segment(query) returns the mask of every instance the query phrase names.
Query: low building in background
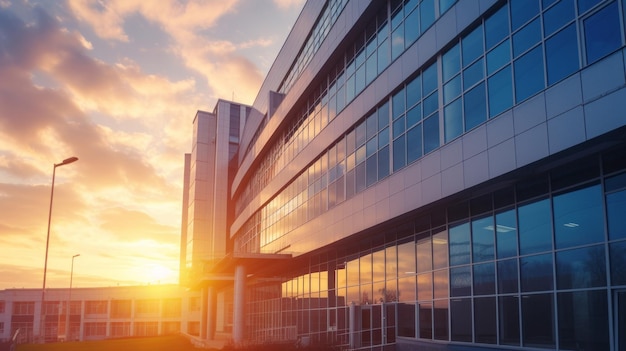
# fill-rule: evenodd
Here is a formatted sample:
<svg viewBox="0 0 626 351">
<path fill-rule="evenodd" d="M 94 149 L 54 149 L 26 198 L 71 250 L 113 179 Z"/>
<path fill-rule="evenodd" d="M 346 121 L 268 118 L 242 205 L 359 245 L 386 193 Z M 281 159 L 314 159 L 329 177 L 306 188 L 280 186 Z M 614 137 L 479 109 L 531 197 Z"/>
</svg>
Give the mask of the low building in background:
<svg viewBox="0 0 626 351">
<path fill-rule="evenodd" d="M 96 340 L 114 338 L 167 335 L 184 333 L 192 335 L 199 335 L 200 317 L 200 301 L 198 293 L 190 292 L 177 285 L 149 285 L 138 286 L 83 288 L 73 288 L 71 292 L 71 301 L 68 305 L 69 289 L 46 289 L 46 293 L 43 312 L 41 306 L 41 289 L 8 289 L 0 291 L 0 340 L 10 339 L 19 328 L 17 343 L 37 342 L 42 320 L 46 342 Z"/>
</svg>

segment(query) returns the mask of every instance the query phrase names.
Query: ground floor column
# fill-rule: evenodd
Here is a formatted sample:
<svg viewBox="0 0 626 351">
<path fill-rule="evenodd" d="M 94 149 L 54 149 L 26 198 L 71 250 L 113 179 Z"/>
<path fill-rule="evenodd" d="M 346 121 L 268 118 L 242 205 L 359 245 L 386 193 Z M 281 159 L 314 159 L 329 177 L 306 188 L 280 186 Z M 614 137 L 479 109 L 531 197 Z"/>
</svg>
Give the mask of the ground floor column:
<svg viewBox="0 0 626 351">
<path fill-rule="evenodd" d="M 216 292 L 214 287 L 209 287 L 207 297 L 207 305 L 208 307 L 207 312 L 207 316 L 206 331 L 208 340 L 214 340 L 215 336 L 216 326 Z"/>
<path fill-rule="evenodd" d="M 202 287 L 200 294 L 200 305 L 201 309 L 200 322 L 200 336 L 199 334 L 200 339 L 207 340 L 207 326 L 208 304 L 207 297 L 208 291 L 208 287 Z"/>
<path fill-rule="evenodd" d="M 245 325 L 244 318 L 245 290 L 245 276 L 246 278 L 245 267 L 242 265 L 237 265 L 235 272 L 234 280 L 233 315 L 233 341 L 238 344 L 244 341 L 244 331 Z"/>
</svg>

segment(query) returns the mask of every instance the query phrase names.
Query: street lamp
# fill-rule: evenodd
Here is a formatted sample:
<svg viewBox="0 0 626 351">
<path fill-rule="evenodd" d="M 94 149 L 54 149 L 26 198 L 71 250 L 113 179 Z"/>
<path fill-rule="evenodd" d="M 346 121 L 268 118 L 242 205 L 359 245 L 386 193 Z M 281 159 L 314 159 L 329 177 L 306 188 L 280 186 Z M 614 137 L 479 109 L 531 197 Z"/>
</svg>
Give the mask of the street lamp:
<svg viewBox="0 0 626 351">
<path fill-rule="evenodd" d="M 48 222 L 46 246 L 45 257 L 44 269 L 43 282 L 41 302 L 41 311 L 40 315 L 41 319 L 40 324 L 40 337 L 44 343 L 45 341 L 45 306 L 44 308 L 45 297 L 46 279 L 47 269 L 48 253 L 50 234 L 50 229 L 51 219 L 54 188 L 55 174 L 56 168 L 65 165 L 72 163 L 79 159 L 76 157 L 70 157 L 57 164 L 54 164 L 53 170 L 51 191 Z"/>
<path fill-rule="evenodd" d="M 69 293 L 68 300 L 66 308 L 67 308 L 66 319 L 65 333 L 66 337 L 65 336 L 66 341 L 71 341 L 70 321 L 70 317 L 71 310 L 70 305 L 71 307 L 71 299 L 72 285 L 73 273 L 74 259 L 79 256 L 81 254 L 77 254 L 72 256 L 72 260 L 71 271 L 70 280 Z"/>
</svg>

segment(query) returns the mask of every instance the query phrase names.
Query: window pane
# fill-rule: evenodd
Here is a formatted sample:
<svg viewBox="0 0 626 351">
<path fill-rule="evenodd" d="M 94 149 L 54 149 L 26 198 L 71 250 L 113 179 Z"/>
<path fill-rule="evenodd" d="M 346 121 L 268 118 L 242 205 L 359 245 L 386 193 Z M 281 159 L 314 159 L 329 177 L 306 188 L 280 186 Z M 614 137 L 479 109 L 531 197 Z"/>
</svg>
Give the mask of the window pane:
<svg viewBox="0 0 626 351">
<path fill-rule="evenodd" d="M 556 259 L 557 289 L 567 289 L 597 287 L 606 286 L 606 268 L 605 251 L 604 246 L 595 246 L 578 249 L 562 251 L 556 253 Z"/>
<path fill-rule="evenodd" d="M 448 267 L 448 235 L 447 231 L 443 230 L 437 233 L 433 233 L 432 239 L 433 255 L 433 268 L 435 269 L 444 268 Z M 420 263 L 418 261 L 418 267 L 420 267 Z M 447 297 L 447 291 L 446 294 Z"/>
<path fill-rule="evenodd" d="M 472 282 L 470 266 L 462 266 L 464 267 L 450 268 L 450 296 L 471 296 L 471 282 Z"/>
<path fill-rule="evenodd" d="M 509 345 L 519 345 L 520 341 L 519 320 L 519 296 L 503 296 L 499 298 L 499 316 L 500 321 L 499 325 L 500 329 L 500 344 Z"/>
<path fill-rule="evenodd" d="M 604 289 L 595 291 L 585 291 L 569 293 L 558 293 L 559 340 L 560 349 L 575 350 L 610 350 L 609 337 L 609 318 L 607 304 L 607 293 Z"/>
<path fill-rule="evenodd" d="M 434 302 L 434 338 L 437 340 L 448 340 L 449 336 L 448 329 L 448 300 L 439 300 Z"/>
<path fill-rule="evenodd" d="M 463 130 L 463 125 L 462 108 L 461 99 L 459 98 L 444 108 L 444 115 L 445 137 L 445 141 L 448 142 L 462 134 Z"/>
<path fill-rule="evenodd" d="M 473 266 L 473 274 L 474 295 L 489 295 L 495 293 L 495 267 L 494 263 L 485 263 L 483 264 L 478 264 Z"/>
<path fill-rule="evenodd" d="M 484 72 L 483 61 L 484 60 L 480 59 L 464 70 L 463 77 L 463 89 L 467 89 L 469 88 L 484 78 Z"/>
<path fill-rule="evenodd" d="M 519 242 L 521 254 L 526 254 L 550 250 L 552 249 L 551 216 L 551 211 L 549 198 L 519 207 L 518 211 L 519 225 Z"/>
<path fill-rule="evenodd" d="M 619 242 L 610 244 L 611 278 L 611 282 L 613 286 L 626 284 L 626 241 L 621 241 Z"/>
<path fill-rule="evenodd" d="M 511 4 L 512 30 L 515 30 L 520 27 L 529 20 L 539 13 L 539 0 L 512 0 Z"/>
<path fill-rule="evenodd" d="M 437 88 L 437 72 L 436 65 L 434 64 L 424 70 L 422 74 L 423 84 L 423 91 L 424 95 L 427 95 Z"/>
<path fill-rule="evenodd" d="M 531 96 L 544 88 L 544 71 L 542 49 L 540 45 L 517 60 L 514 65 L 515 73 L 516 101 L 520 102 Z"/>
<path fill-rule="evenodd" d="M 508 66 L 488 79 L 489 104 L 489 116 L 494 117 L 512 106 L 513 98 L 511 72 L 511 67 Z"/>
<path fill-rule="evenodd" d="M 506 40 L 496 47 L 491 51 L 487 55 L 487 66 L 488 74 L 491 74 L 510 62 L 510 49 L 509 40 Z"/>
<path fill-rule="evenodd" d="M 421 112 L 421 106 L 422 105 L 418 104 L 417 105 L 407 112 L 407 127 L 411 127 L 412 126 L 421 120 L 422 117 Z"/>
<path fill-rule="evenodd" d="M 419 303 L 419 338 L 428 339 L 432 339 L 432 335 L 433 329 L 432 325 L 433 321 L 432 320 L 433 316 L 432 307 L 432 303 Z"/>
<path fill-rule="evenodd" d="M 426 119 L 423 123 L 424 150 L 424 154 L 426 154 L 440 146 L 439 135 L 439 118 L 438 114 L 436 114 Z"/>
<path fill-rule="evenodd" d="M 544 13 L 544 32 L 546 37 L 548 36 L 560 28 L 574 18 L 575 14 L 575 2 L 567 0 L 561 0 L 561 1 Z"/>
<path fill-rule="evenodd" d="M 522 296 L 522 311 L 523 347 L 548 347 L 553 348 L 555 345 L 555 321 L 553 301 L 553 294 L 539 294 L 537 295 L 530 295 Z"/>
<path fill-rule="evenodd" d="M 406 109 L 405 106 L 405 93 L 404 88 L 393 95 L 392 100 L 392 119 L 395 119 L 394 120 L 404 113 Z"/>
<path fill-rule="evenodd" d="M 475 60 L 477 58 L 483 54 L 483 31 L 482 26 L 478 26 L 474 31 L 467 35 L 462 39 L 462 57 L 463 67 L 465 67 Z"/>
<path fill-rule="evenodd" d="M 418 300 L 428 300 L 432 299 L 433 295 L 433 289 L 432 272 L 420 274 L 417 277 Z"/>
<path fill-rule="evenodd" d="M 454 299 L 450 301 L 450 308 L 451 314 L 450 318 L 451 322 L 451 341 L 459 341 L 472 342 L 472 312 L 471 299 Z"/>
<path fill-rule="evenodd" d="M 405 39 L 407 47 L 415 41 L 418 37 L 420 33 L 419 24 L 419 10 L 415 10 L 406 17 L 405 24 Z"/>
<path fill-rule="evenodd" d="M 459 43 L 445 53 L 442 57 L 442 78 L 444 82 L 448 81 L 452 77 L 458 73 L 460 69 L 460 48 Z"/>
<path fill-rule="evenodd" d="M 473 262 L 480 262 L 494 259 L 494 233 L 493 218 L 492 216 L 472 221 L 472 240 Z"/>
<path fill-rule="evenodd" d="M 436 90 L 435 92 L 430 95 L 424 99 L 423 104 L 424 116 L 427 116 L 434 112 L 438 109 L 438 94 Z"/>
<path fill-rule="evenodd" d="M 461 91 L 462 91 L 461 86 L 461 77 L 462 76 L 458 75 L 443 86 L 444 104 L 448 103 L 453 100 L 460 95 Z"/>
<path fill-rule="evenodd" d="M 517 255 L 517 226 L 515 212 L 513 209 L 508 211 L 497 214 L 495 218 L 496 222 L 496 227 L 497 257 L 500 258 L 512 257 Z"/>
<path fill-rule="evenodd" d="M 553 290 L 553 271 L 552 267 L 553 263 L 551 254 L 541 254 L 543 255 L 538 255 L 520 258 L 521 287 L 523 292 Z"/>
<path fill-rule="evenodd" d="M 434 291 L 433 295 L 435 299 L 444 298 L 449 298 L 449 282 L 448 269 L 436 271 L 433 274 L 433 291 Z"/>
<path fill-rule="evenodd" d="M 389 40 L 384 40 L 382 44 L 378 47 L 377 54 L 378 72 L 382 72 L 389 64 L 390 60 L 390 55 Z"/>
<path fill-rule="evenodd" d="M 378 130 L 382 130 L 383 129 L 389 125 L 389 108 L 388 103 L 385 103 L 377 109 L 378 121 Z"/>
<path fill-rule="evenodd" d="M 393 170 L 396 171 L 402 168 L 406 165 L 405 147 L 405 135 L 403 135 L 397 139 L 393 143 Z"/>
<path fill-rule="evenodd" d="M 410 163 L 416 160 L 422 156 L 422 142 L 421 125 L 418 125 L 407 132 L 407 163 Z"/>
<path fill-rule="evenodd" d="M 579 66 L 578 59 L 578 50 L 575 24 L 572 24 L 548 40 L 546 42 L 546 51 L 548 82 L 549 85 L 553 84 L 572 73 L 578 70 Z"/>
<path fill-rule="evenodd" d="M 420 28 L 422 33 L 428 29 L 431 26 L 435 19 L 435 11 L 434 7 L 435 1 L 423 1 L 420 5 L 420 15 L 421 13 L 420 20 L 421 24 Z"/>
<path fill-rule="evenodd" d="M 606 201 L 608 222 L 609 236 L 611 240 L 626 238 L 626 216 L 622 215 L 626 212 L 626 190 L 606 195 Z"/>
<path fill-rule="evenodd" d="M 377 177 L 378 172 L 377 155 L 374 154 L 374 155 L 368 158 L 366 162 L 366 186 L 369 186 L 368 187 L 373 184 L 378 180 Z"/>
<path fill-rule="evenodd" d="M 578 0 L 579 15 L 585 12 L 600 2 L 602 0 Z"/>
<path fill-rule="evenodd" d="M 392 32 L 392 60 L 393 60 L 399 56 L 404 50 L 404 25 L 402 24 Z"/>
<path fill-rule="evenodd" d="M 518 292 L 518 270 L 517 259 L 507 259 L 509 260 L 498 261 L 498 293 L 514 293 Z"/>
<path fill-rule="evenodd" d="M 563 248 L 598 242 L 604 240 L 604 226 L 602 198 L 600 185 L 589 187 L 556 196 L 554 198 L 555 243 L 557 248 Z"/>
<path fill-rule="evenodd" d="M 470 230 L 469 223 L 465 223 L 449 228 L 449 244 L 450 266 L 452 266 L 470 263 Z"/>
<path fill-rule="evenodd" d="M 386 129 L 381 130 L 379 134 L 378 135 L 378 148 L 380 149 L 389 144 L 390 135 L 390 132 L 388 128 L 384 128 Z"/>
<path fill-rule="evenodd" d="M 417 103 L 421 100 L 421 77 L 420 75 L 407 84 L 406 89 L 406 94 L 407 106 L 410 107 Z"/>
<path fill-rule="evenodd" d="M 417 270 L 417 272 L 424 272 L 432 269 L 432 254 L 431 239 L 429 235 L 427 237 L 419 239 L 416 243 Z"/>
<path fill-rule="evenodd" d="M 584 21 L 584 27 L 586 51 L 588 63 L 592 63 L 598 60 L 604 56 L 620 47 L 621 43 L 621 33 L 619 21 L 619 15 L 617 2 L 615 1 Z"/>
<path fill-rule="evenodd" d="M 538 18 L 532 22 L 527 25 L 517 33 L 513 35 L 513 49 L 514 57 L 516 57 L 523 53 L 532 47 L 537 43 L 541 41 L 541 25 Z"/>
<path fill-rule="evenodd" d="M 403 115 L 401 118 L 399 118 L 393 122 L 393 138 L 397 138 L 397 137 L 405 132 L 405 120 Z"/>
<path fill-rule="evenodd" d="M 378 179 L 381 179 L 389 175 L 390 173 L 389 150 L 389 146 L 385 146 L 385 147 L 381 149 L 378 153 Z"/>
<path fill-rule="evenodd" d="M 486 120 L 487 113 L 486 110 L 486 100 L 484 83 L 481 83 L 470 91 L 465 94 L 464 99 L 465 125 L 465 130 L 467 131 L 479 125 Z"/>
<path fill-rule="evenodd" d="M 499 10 L 488 18 L 485 22 L 485 36 L 486 46 L 488 49 L 492 47 L 499 42 L 509 34 L 509 27 L 508 6 L 506 5 Z"/>
<path fill-rule="evenodd" d="M 475 343 L 480 343 L 497 344 L 497 333 L 496 310 L 496 302 L 495 297 L 489 297 L 487 298 L 476 298 L 474 301 L 474 317 L 475 339 Z"/>
<path fill-rule="evenodd" d="M 398 336 L 401 336 L 415 338 L 415 308 L 416 308 L 414 303 L 399 303 L 397 306 L 398 312 L 397 316 L 398 322 Z"/>
</svg>

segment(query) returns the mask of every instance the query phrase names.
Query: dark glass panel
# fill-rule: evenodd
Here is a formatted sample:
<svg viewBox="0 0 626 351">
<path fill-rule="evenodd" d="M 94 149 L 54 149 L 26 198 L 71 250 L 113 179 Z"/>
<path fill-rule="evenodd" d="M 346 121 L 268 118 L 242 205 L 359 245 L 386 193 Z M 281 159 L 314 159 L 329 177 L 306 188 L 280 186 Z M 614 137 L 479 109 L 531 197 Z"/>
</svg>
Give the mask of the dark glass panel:
<svg viewBox="0 0 626 351">
<path fill-rule="evenodd" d="M 600 2 L 602 0 L 578 0 L 578 4 L 579 14 L 582 14 Z"/>
<path fill-rule="evenodd" d="M 471 296 L 471 285 L 472 281 L 471 272 L 471 266 L 463 266 L 463 267 L 450 268 L 450 295 L 455 297 L 460 296 Z"/>
<path fill-rule="evenodd" d="M 511 7 L 512 29 L 514 31 L 525 23 L 539 13 L 539 0 L 512 0 L 510 5 Z"/>
<path fill-rule="evenodd" d="M 423 123 L 424 150 L 424 155 L 434 150 L 440 146 L 439 133 L 439 118 L 438 114 L 434 114 L 434 115 L 426 119 Z"/>
<path fill-rule="evenodd" d="M 610 244 L 611 279 L 611 283 L 613 286 L 622 285 L 626 285 L 626 241 L 622 241 Z"/>
<path fill-rule="evenodd" d="M 450 266 L 452 266 L 470 263 L 470 228 L 469 223 L 465 223 L 449 228 L 449 246 Z"/>
<path fill-rule="evenodd" d="M 415 10 L 409 14 L 406 18 L 405 23 L 405 39 L 407 47 L 414 42 L 418 38 L 420 33 L 419 18 L 419 10 Z"/>
<path fill-rule="evenodd" d="M 407 163 L 410 163 L 416 160 L 422 156 L 422 132 L 421 125 L 418 125 L 407 132 Z"/>
<path fill-rule="evenodd" d="M 619 20 L 619 14 L 617 1 L 614 1 L 613 3 L 605 7 L 584 21 L 584 27 L 586 54 L 588 63 L 592 63 L 596 61 L 620 47 L 622 43 L 621 36 L 621 32 Z"/>
<path fill-rule="evenodd" d="M 500 344 L 507 345 L 512 345 L 519 346 L 520 342 L 519 305 L 519 296 L 503 296 L 499 298 L 499 317 L 500 339 Z"/>
<path fill-rule="evenodd" d="M 475 342 L 478 343 L 497 344 L 497 332 L 496 309 L 496 301 L 495 297 L 488 297 L 484 298 L 478 298 L 474 299 L 474 322 Z"/>
<path fill-rule="evenodd" d="M 448 300 L 438 300 L 434 302 L 434 338 L 437 340 L 449 340 L 448 325 Z"/>
<path fill-rule="evenodd" d="M 392 127 L 393 133 L 393 137 L 394 139 L 405 132 L 406 129 L 405 124 L 405 120 L 404 116 L 397 118 L 393 123 Z"/>
<path fill-rule="evenodd" d="M 483 46 L 483 30 L 482 26 L 479 26 L 476 28 L 462 39 L 462 59 L 463 67 L 466 67 L 476 59 L 482 55 L 484 51 Z"/>
<path fill-rule="evenodd" d="M 487 73 L 492 74 L 505 65 L 509 63 L 511 59 L 510 54 L 510 44 L 509 40 L 506 40 L 492 50 L 486 55 L 487 67 Z"/>
<path fill-rule="evenodd" d="M 435 10 L 434 6 L 436 1 L 423 1 L 420 5 L 420 28 L 422 33 L 426 31 L 435 21 Z"/>
<path fill-rule="evenodd" d="M 549 186 L 548 177 L 540 176 L 539 177 L 527 179 L 521 182 L 516 185 L 516 196 L 518 201 L 522 201 L 546 194 L 549 190 Z"/>
<path fill-rule="evenodd" d="M 517 255 L 517 224 L 515 210 L 512 209 L 508 211 L 496 214 L 495 218 L 496 224 L 495 228 L 496 232 L 497 252 L 497 257 L 500 258 L 512 257 Z"/>
<path fill-rule="evenodd" d="M 433 314 L 432 307 L 433 309 L 432 303 L 419 303 L 419 311 L 418 309 L 419 315 L 419 338 L 426 339 L 432 339 L 433 335 Z"/>
<path fill-rule="evenodd" d="M 522 206 L 518 208 L 519 228 L 519 236 L 520 254 L 526 254 L 552 250 L 551 210 L 550 200 L 546 199 Z"/>
<path fill-rule="evenodd" d="M 494 259 L 494 226 L 493 217 L 489 216 L 484 218 L 478 219 L 472 221 L 472 244 L 473 262 L 481 262 Z"/>
<path fill-rule="evenodd" d="M 482 123 L 487 119 L 485 87 L 483 82 L 465 94 L 464 99 L 465 131 L 468 131 Z"/>
<path fill-rule="evenodd" d="M 554 32 L 573 19 L 575 15 L 575 5 L 574 1 L 566 0 L 560 1 L 554 6 L 545 12 L 543 17 L 544 19 L 544 32 L 546 37 Z"/>
<path fill-rule="evenodd" d="M 378 148 L 380 149 L 389 144 L 390 134 L 389 128 L 383 128 L 378 135 Z"/>
<path fill-rule="evenodd" d="M 558 294 L 559 340 L 560 349 L 571 350 L 610 350 L 609 335 L 609 317 L 607 305 L 607 294 L 606 290 L 597 290 L 593 291 L 584 291 Z"/>
<path fill-rule="evenodd" d="M 626 212 L 626 189 L 618 192 L 607 194 L 606 197 L 607 215 L 609 235 L 610 240 L 622 239 L 626 238 L 626 216 L 624 215 Z"/>
<path fill-rule="evenodd" d="M 422 74 L 423 86 L 423 94 L 424 96 L 428 95 L 437 88 L 437 64 L 433 64 L 425 69 Z"/>
<path fill-rule="evenodd" d="M 442 230 L 438 232 L 433 232 L 432 240 L 433 256 L 433 269 L 448 268 L 448 233 L 446 230 Z M 421 265 L 418 261 L 418 267 Z"/>
<path fill-rule="evenodd" d="M 454 139 L 462 134 L 464 129 L 463 124 L 463 111 L 462 100 L 463 99 L 459 98 L 444 108 L 444 117 L 445 139 L 446 143 Z"/>
<path fill-rule="evenodd" d="M 493 262 L 489 263 L 477 264 L 473 266 L 473 277 L 474 295 L 489 295 L 495 293 L 495 266 Z"/>
<path fill-rule="evenodd" d="M 422 105 L 423 106 L 423 110 L 424 116 L 428 116 L 434 112 L 437 111 L 438 107 L 438 94 L 436 90 L 435 92 L 425 98 Z"/>
<path fill-rule="evenodd" d="M 553 200 L 554 210 L 555 241 L 557 249 L 599 242 L 604 240 L 604 226 L 602 196 L 600 184 L 555 196 Z"/>
<path fill-rule="evenodd" d="M 512 106 L 513 100 L 512 80 L 511 73 L 511 66 L 506 66 L 506 67 L 488 79 L 489 110 L 489 116 L 494 117 Z"/>
<path fill-rule="evenodd" d="M 406 109 L 405 102 L 405 90 L 403 89 L 394 94 L 392 98 L 392 117 L 394 120 L 400 116 L 404 113 Z"/>
<path fill-rule="evenodd" d="M 495 13 L 485 20 L 485 38 L 487 50 L 492 47 L 506 37 L 510 33 L 509 26 L 508 5 L 505 5 L 501 8 Z"/>
<path fill-rule="evenodd" d="M 471 299 L 452 299 L 450 302 L 451 340 L 455 341 L 472 342 L 472 312 Z"/>
<path fill-rule="evenodd" d="M 544 74 L 543 51 L 540 45 L 515 61 L 514 65 L 515 75 L 515 80 L 516 102 L 521 102 L 544 88 Z"/>
<path fill-rule="evenodd" d="M 525 292 L 550 290 L 553 289 L 553 272 L 552 265 L 553 267 L 552 254 L 543 254 L 541 255 L 529 256 L 520 258 L 521 291 Z"/>
<path fill-rule="evenodd" d="M 523 347 L 555 348 L 555 315 L 553 299 L 553 294 L 539 294 L 537 295 L 526 295 L 522 296 L 522 323 Z"/>
<path fill-rule="evenodd" d="M 469 202 L 465 201 L 449 206 L 447 210 L 448 221 L 453 222 L 465 219 L 469 217 Z"/>
<path fill-rule="evenodd" d="M 519 31 L 513 35 L 512 39 L 513 41 L 513 51 L 514 57 L 518 57 L 520 55 L 525 52 L 536 44 L 541 41 L 542 37 L 541 32 L 541 24 L 538 17 Z"/>
<path fill-rule="evenodd" d="M 434 299 L 446 298 L 450 297 L 449 296 L 449 281 L 448 270 L 442 270 L 436 271 L 433 273 L 433 277 Z"/>
<path fill-rule="evenodd" d="M 414 303 L 397 303 L 397 311 L 398 326 L 397 330 L 398 336 L 408 337 L 415 338 L 415 333 L 416 329 L 415 322 L 416 313 L 415 309 L 416 307 Z"/>
<path fill-rule="evenodd" d="M 385 103 L 377 109 L 378 123 L 378 131 L 382 130 L 389 125 L 389 107 L 388 103 Z"/>
<path fill-rule="evenodd" d="M 417 239 L 416 246 L 417 270 L 417 272 L 423 272 L 428 271 L 432 269 L 432 252 L 431 237 L 429 236 Z"/>
<path fill-rule="evenodd" d="M 514 293 L 518 292 L 518 262 L 516 258 L 512 259 L 498 261 L 498 293 Z"/>
<path fill-rule="evenodd" d="M 596 178 L 600 177 L 600 169 L 598 159 L 596 156 L 578 160 L 573 163 L 569 163 L 550 172 L 551 186 L 552 190 L 556 190 Z"/>
<path fill-rule="evenodd" d="M 421 76 L 418 76 L 406 85 L 406 98 L 407 106 L 410 107 L 418 103 L 421 99 Z"/>
<path fill-rule="evenodd" d="M 546 41 L 546 53 L 548 84 L 549 86 L 557 82 L 578 70 L 579 66 L 577 36 L 575 22 L 561 31 L 551 38 Z"/>
<path fill-rule="evenodd" d="M 442 78 L 445 83 L 459 72 L 461 63 L 460 58 L 460 46 L 461 45 L 457 44 L 447 51 L 442 57 Z"/>
<path fill-rule="evenodd" d="M 461 87 L 461 77 L 462 76 L 458 75 L 452 79 L 443 86 L 444 105 L 450 102 L 456 98 L 460 95 L 462 90 Z"/>
<path fill-rule="evenodd" d="M 394 172 L 402 168 L 406 165 L 406 154 L 405 135 L 401 135 L 398 139 L 394 140 L 393 145 L 393 168 Z"/>
<path fill-rule="evenodd" d="M 605 250 L 604 245 L 595 245 L 597 246 L 586 247 L 578 249 L 562 251 L 556 253 L 556 263 L 557 285 L 557 289 L 568 289 L 597 287 L 606 286 L 606 267 Z"/>
</svg>

